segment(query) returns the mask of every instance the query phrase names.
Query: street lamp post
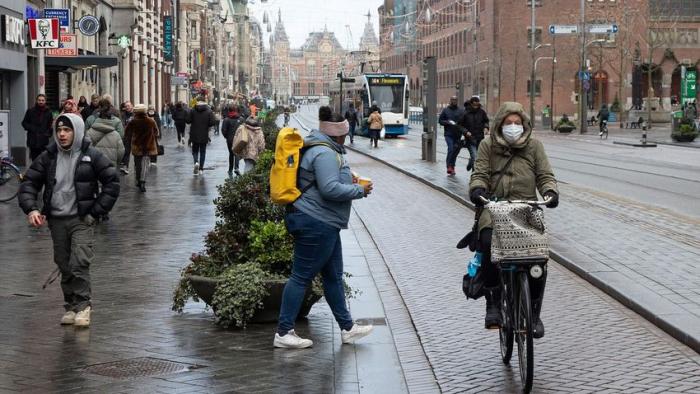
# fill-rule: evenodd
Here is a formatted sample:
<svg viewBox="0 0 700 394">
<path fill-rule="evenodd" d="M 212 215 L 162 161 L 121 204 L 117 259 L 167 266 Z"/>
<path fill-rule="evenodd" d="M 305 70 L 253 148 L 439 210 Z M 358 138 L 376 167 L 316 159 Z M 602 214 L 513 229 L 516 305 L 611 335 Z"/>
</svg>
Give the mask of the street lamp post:
<svg viewBox="0 0 700 394">
<path fill-rule="evenodd" d="M 530 116 L 532 125 L 534 128 L 535 120 L 534 104 L 535 96 L 535 91 L 536 65 L 537 61 L 544 58 L 535 59 L 535 54 L 538 49 L 544 47 L 548 47 L 552 45 L 548 43 L 534 46 L 534 40 L 533 38 L 532 51 L 532 65 L 531 70 L 529 98 L 530 100 Z M 549 59 L 553 59 L 553 57 L 548 57 Z"/>
<path fill-rule="evenodd" d="M 586 25 L 585 18 L 585 0 L 580 0 L 581 12 L 581 20 L 580 39 L 581 51 L 580 55 L 579 82 L 579 118 L 580 126 L 579 131 L 581 135 L 587 132 L 586 113 L 586 96 L 584 95 L 583 78 L 585 71 L 585 29 Z"/>
</svg>

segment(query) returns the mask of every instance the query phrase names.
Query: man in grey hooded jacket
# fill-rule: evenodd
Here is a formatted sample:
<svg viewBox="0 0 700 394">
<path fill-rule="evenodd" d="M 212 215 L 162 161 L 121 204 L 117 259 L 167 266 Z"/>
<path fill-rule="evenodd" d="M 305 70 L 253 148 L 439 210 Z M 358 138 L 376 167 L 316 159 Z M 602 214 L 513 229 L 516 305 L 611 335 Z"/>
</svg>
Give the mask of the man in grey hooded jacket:
<svg viewBox="0 0 700 394">
<path fill-rule="evenodd" d="M 58 117 L 55 123 L 54 142 L 49 145 L 46 151 L 40 154 L 27 171 L 19 192 L 19 204 L 28 217 L 29 224 L 38 228 L 48 221 L 54 245 L 54 260 L 60 271 L 66 311 L 61 320 L 61 324 L 85 327 L 90 325 L 91 303 L 91 289 L 89 267 L 93 261 L 94 227 L 97 218 L 105 216 L 115 204 L 119 194 L 119 177 L 113 163 L 91 145 L 90 140 L 85 136 L 83 119 L 77 114 L 67 113 Z M 43 187 L 43 207 L 39 208 L 38 195 Z M 98 191 L 98 180 L 102 189 Z"/>
</svg>

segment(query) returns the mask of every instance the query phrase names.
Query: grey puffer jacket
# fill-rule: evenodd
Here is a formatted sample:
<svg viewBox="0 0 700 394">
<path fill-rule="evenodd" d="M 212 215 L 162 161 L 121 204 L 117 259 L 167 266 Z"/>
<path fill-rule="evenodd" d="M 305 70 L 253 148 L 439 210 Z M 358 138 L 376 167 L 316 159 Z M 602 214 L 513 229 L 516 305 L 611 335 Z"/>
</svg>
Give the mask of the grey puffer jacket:
<svg viewBox="0 0 700 394">
<path fill-rule="evenodd" d="M 92 143 L 92 145 L 110 160 L 117 167 L 124 155 L 125 149 L 122 137 L 118 131 L 122 127 L 121 120 L 112 115 L 109 119 L 103 118 L 97 118 L 92 125 L 87 134 Z"/>
</svg>

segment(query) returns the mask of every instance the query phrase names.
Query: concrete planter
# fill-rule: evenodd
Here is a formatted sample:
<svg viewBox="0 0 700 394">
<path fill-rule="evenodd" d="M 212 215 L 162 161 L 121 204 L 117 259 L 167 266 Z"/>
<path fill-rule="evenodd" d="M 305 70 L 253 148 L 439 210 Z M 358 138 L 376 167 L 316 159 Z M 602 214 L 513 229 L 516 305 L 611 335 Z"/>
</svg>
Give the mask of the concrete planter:
<svg viewBox="0 0 700 394">
<path fill-rule="evenodd" d="M 263 299 L 263 308 L 255 313 L 249 323 L 271 323 L 277 321 L 279 315 L 284 287 L 286 282 L 282 281 L 268 281 L 266 284 L 268 291 L 268 296 Z M 212 306 L 212 301 L 216 287 L 221 279 L 190 275 L 188 278 L 198 296 L 208 305 Z M 306 292 L 298 318 L 305 318 L 308 314 L 311 308 L 322 296 L 313 293 L 310 287 Z M 215 313 L 217 311 L 212 307 Z"/>
<path fill-rule="evenodd" d="M 696 138 L 698 135 L 698 133 L 688 134 L 672 133 L 671 135 L 672 139 L 676 142 L 693 142 Z"/>
<path fill-rule="evenodd" d="M 570 133 L 576 128 L 573 126 L 561 126 L 557 128 L 557 131 L 560 133 Z"/>
</svg>

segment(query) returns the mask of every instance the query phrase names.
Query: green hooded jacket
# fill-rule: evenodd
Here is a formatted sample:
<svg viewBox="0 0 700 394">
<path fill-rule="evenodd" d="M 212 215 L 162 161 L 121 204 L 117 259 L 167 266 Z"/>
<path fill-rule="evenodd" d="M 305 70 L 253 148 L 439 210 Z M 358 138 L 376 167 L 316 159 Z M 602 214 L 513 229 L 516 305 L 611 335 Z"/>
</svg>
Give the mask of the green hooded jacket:
<svg viewBox="0 0 700 394">
<path fill-rule="evenodd" d="M 532 129 L 530 120 L 521 104 L 514 102 L 504 102 L 493 120 L 492 133 L 479 146 L 474 168 L 470 181 L 469 188 L 470 193 L 477 188 L 486 189 L 492 196 L 502 200 L 506 199 L 537 200 L 537 190 L 542 195 L 549 191 L 553 191 L 558 194 L 557 184 L 542 143 L 532 136 Z M 519 115 L 523 120 L 524 133 L 514 144 L 509 144 L 504 138 L 502 132 L 502 125 L 506 117 L 514 113 Z M 479 232 L 485 228 L 492 228 L 492 221 L 489 213 L 485 209 L 479 220 Z M 493 189 L 495 184 L 512 154 L 515 155 L 497 187 Z"/>
</svg>

